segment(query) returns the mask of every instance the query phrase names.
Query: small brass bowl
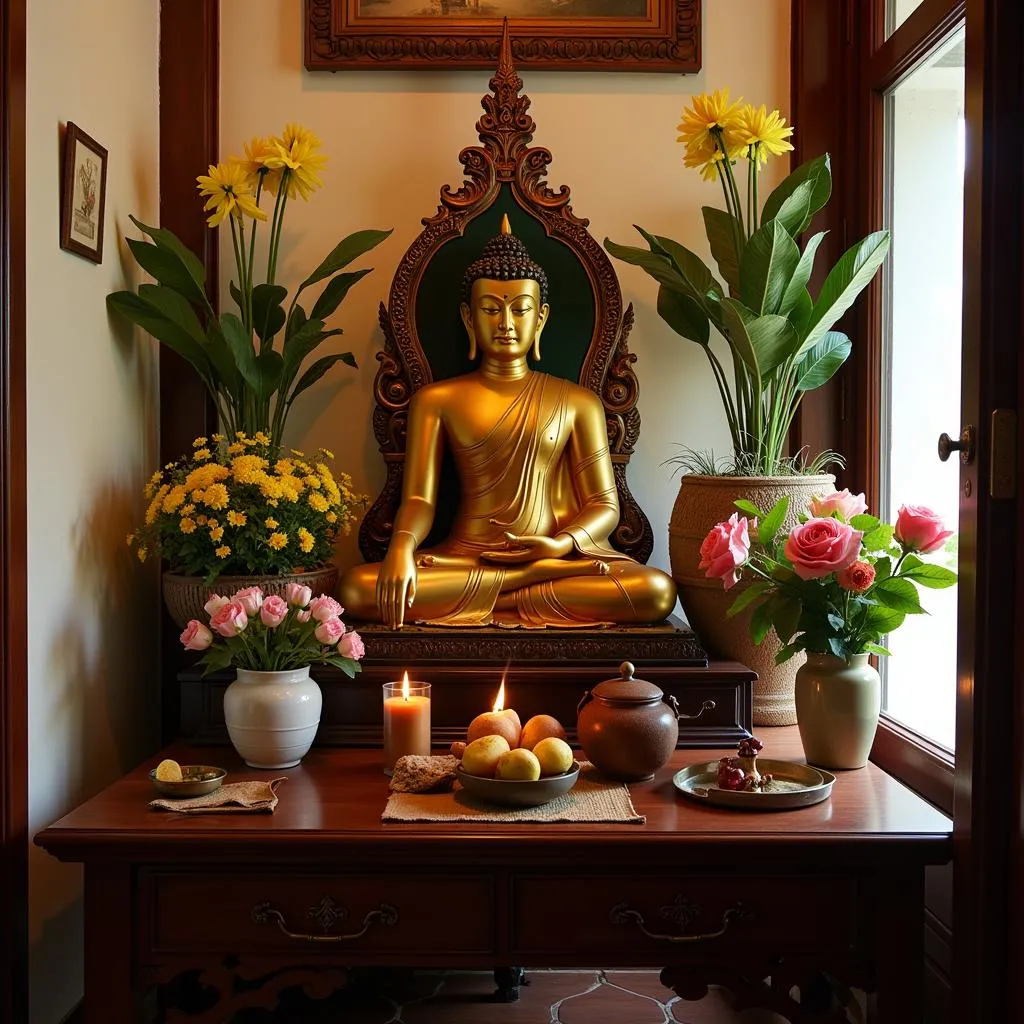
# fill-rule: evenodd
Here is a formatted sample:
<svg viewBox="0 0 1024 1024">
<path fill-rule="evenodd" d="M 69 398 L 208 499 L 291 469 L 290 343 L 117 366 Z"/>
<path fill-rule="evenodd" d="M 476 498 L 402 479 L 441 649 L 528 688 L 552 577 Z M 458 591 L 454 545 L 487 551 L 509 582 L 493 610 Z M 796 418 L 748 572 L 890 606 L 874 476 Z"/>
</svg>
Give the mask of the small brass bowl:
<svg viewBox="0 0 1024 1024">
<path fill-rule="evenodd" d="M 171 798 L 186 798 L 206 795 L 220 788 L 227 773 L 225 769 L 204 765 L 181 765 L 182 781 L 162 781 L 155 778 L 156 769 L 149 771 L 149 777 L 158 793 Z"/>
</svg>

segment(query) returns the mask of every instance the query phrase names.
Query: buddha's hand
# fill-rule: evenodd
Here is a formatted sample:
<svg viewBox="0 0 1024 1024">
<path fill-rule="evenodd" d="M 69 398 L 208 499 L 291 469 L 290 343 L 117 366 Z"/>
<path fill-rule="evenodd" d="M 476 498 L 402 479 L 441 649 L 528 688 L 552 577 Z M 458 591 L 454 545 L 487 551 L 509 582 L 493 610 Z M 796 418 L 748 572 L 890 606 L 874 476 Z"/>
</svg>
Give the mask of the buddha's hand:
<svg viewBox="0 0 1024 1024">
<path fill-rule="evenodd" d="M 505 532 L 506 540 L 502 549 L 483 552 L 481 556 L 491 562 L 511 564 L 531 563 L 543 558 L 564 558 L 572 552 L 574 547 L 572 538 L 565 534 L 559 534 L 554 537 L 531 535 L 517 535 Z"/>
<path fill-rule="evenodd" d="M 378 574 L 376 595 L 378 608 L 383 622 L 390 628 L 400 628 L 403 624 L 406 610 L 412 606 L 416 591 L 417 579 L 414 550 L 405 545 L 392 543 L 384 559 Z"/>
</svg>

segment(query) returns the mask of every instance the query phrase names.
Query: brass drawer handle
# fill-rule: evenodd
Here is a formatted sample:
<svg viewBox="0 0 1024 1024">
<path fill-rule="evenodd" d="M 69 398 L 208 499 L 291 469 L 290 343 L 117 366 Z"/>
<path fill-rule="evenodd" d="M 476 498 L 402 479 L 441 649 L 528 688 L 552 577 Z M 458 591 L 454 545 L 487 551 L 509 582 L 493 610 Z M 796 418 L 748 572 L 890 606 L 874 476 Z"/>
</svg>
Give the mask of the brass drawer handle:
<svg viewBox="0 0 1024 1024">
<path fill-rule="evenodd" d="M 320 935 L 291 932 L 286 924 L 284 916 L 267 901 L 253 906 L 251 916 L 254 923 L 263 924 L 273 920 L 283 934 L 292 939 L 317 943 L 335 943 L 355 940 L 366 934 L 372 924 L 376 921 L 388 926 L 396 924 L 398 920 L 398 912 L 396 907 L 382 902 L 379 909 L 368 912 L 364 918 L 361 929 L 355 933 L 336 935 L 326 934 Z M 339 908 L 340 912 L 335 915 L 336 919 L 347 917 L 347 911 Z"/>
<path fill-rule="evenodd" d="M 652 932 L 646 927 L 643 915 L 629 907 L 624 902 L 611 909 L 611 922 L 618 925 L 634 922 L 642 933 L 651 938 L 672 943 L 690 943 L 713 939 L 723 936 L 733 921 L 748 920 L 754 917 L 747 908 L 738 904 L 729 908 L 724 912 L 721 925 L 716 931 L 698 934 L 667 934 Z"/>
</svg>

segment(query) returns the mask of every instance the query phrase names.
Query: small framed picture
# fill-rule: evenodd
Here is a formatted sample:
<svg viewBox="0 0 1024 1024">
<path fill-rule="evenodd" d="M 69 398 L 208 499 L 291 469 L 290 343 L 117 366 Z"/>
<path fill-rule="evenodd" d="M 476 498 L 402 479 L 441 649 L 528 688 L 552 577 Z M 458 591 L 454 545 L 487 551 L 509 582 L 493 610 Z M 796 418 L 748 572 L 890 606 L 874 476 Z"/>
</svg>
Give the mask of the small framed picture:
<svg viewBox="0 0 1024 1024">
<path fill-rule="evenodd" d="M 104 212 L 107 163 L 107 150 L 72 122 L 68 122 L 65 135 L 64 150 L 62 203 L 60 226 L 60 247 L 97 263 L 102 263 Z"/>
</svg>

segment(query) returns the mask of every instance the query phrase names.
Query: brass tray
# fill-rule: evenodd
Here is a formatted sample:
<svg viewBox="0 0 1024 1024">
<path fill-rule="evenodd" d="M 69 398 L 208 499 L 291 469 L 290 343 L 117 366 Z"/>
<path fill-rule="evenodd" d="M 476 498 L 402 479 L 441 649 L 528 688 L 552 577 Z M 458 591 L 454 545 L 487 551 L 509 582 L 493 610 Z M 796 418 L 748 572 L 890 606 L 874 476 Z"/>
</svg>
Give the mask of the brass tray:
<svg viewBox="0 0 1024 1024">
<path fill-rule="evenodd" d="M 761 774 L 770 773 L 774 779 L 765 789 L 752 791 L 736 791 L 720 789 L 717 784 L 718 760 L 692 765 L 678 772 L 673 778 L 673 784 L 682 793 L 694 799 L 713 805 L 752 811 L 783 810 L 808 806 L 827 799 L 830 795 L 835 776 L 825 770 L 797 762 L 758 758 L 757 765 Z"/>
</svg>

